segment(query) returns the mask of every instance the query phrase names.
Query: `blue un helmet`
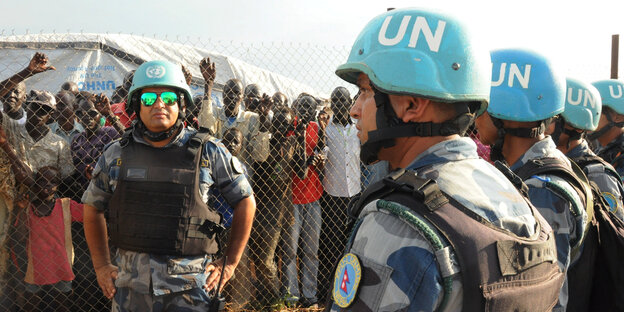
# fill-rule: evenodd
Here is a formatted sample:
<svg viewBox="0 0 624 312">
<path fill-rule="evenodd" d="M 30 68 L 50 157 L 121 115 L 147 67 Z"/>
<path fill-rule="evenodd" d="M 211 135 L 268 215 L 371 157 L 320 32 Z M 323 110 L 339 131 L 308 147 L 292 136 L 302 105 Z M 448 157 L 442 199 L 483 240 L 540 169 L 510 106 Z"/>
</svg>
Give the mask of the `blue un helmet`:
<svg viewBox="0 0 624 312">
<path fill-rule="evenodd" d="M 611 109 L 618 114 L 624 114 L 624 83 L 618 80 L 611 79 L 593 82 L 592 85 L 599 91 L 602 101 L 602 105 Z M 613 121 L 611 114 L 605 112 L 605 116 L 608 122 L 605 126 L 591 134 L 589 137 L 592 140 L 599 138 L 613 127 L 624 127 L 624 122 L 619 122 L 617 123 Z"/>
<path fill-rule="evenodd" d="M 144 63 L 138 67 L 134 74 L 132 81 L 132 85 L 128 93 L 126 108 L 129 116 L 136 112 L 137 118 L 136 127 L 146 136 L 153 141 L 161 141 L 173 135 L 183 126 L 183 122 L 185 118 L 184 109 L 186 106 L 186 101 L 193 102 L 190 90 L 183 73 L 181 66 L 168 61 L 159 60 Z M 141 90 L 148 87 L 169 87 L 177 91 L 179 110 L 178 117 L 174 126 L 167 130 L 158 133 L 154 133 L 146 129 L 139 115 Z"/>
<path fill-rule="evenodd" d="M 591 84 L 598 90 L 602 99 L 603 106 L 613 109 L 616 113 L 620 114 L 624 114 L 624 82 L 614 79 L 605 80 L 597 81 Z"/>
<path fill-rule="evenodd" d="M 575 128 L 588 131 L 592 131 L 597 128 L 602 108 L 601 96 L 598 90 L 590 84 L 571 78 L 566 78 L 566 84 L 567 88 L 566 93 L 565 110 L 561 115 L 567 124 Z"/>
<path fill-rule="evenodd" d="M 491 160 L 503 160 L 502 147 L 505 134 L 521 137 L 529 137 L 533 138 L 543 134 L 546 128 L 546 121 L 564 111 L 565 103 L 565 80 L 556 70 L 552 64 L 544 57 L 532 51 L 515 49 L 494 50 L 491 54 L 492 62 L 492 75 L 490 103 L 487 110 L 498 130 L 498 137 L 496 143 L 491 147 Z M 502 120 L 525 122 L 540 122 L 536 127 L 524 128 L 504 128 Z"/>
<path fill-rule="evenodd" d="M 175 89 L 179 92 L 179 97 L 180 113 L 185 106 L 186 101 L 192 101 L 192 98 L 189 85 L 186 82 L 181 66 L 165 60 L 157 60 L 144 63 L 138 67 L 134 74 L 131 86 L 128 93 L 126 109 L 130 115 L 135 111 L 138 115 L 139 107 L 139 102 L 140 90 L 147 87 L 171 87 Z"/>
<path fill-rule="evenodd" d="M 601 98 L 597 89 L 590 84 L 571 78 L 566 78 L 566 87 L 565 110 L 561 113 L 560 117 L 555 124 L 555 129 L 552 135 L 553 142 L 563 146 L 564 142 L 559 142 L 560 136 L 564 132 L 568 137 L 566 144 L 569 148 L 570 141 L 580 139 L 586 131 L 592 131 L 597 128 L 602 109 Z M 575 129 L 566 129 L 566 123 Z"/>
<path fill-rule="evenodd" d="M 376 17 L 366 25 L 355 41 L 346 63 L 337 68 L 336 73 L 339 77 L 355 85 L 360 72 L 368 75 L 375 93 L 375 99 L 377 107 L 377 131 L 370 131 L 368 141 L 363 144 L 360 157 L 366 163 L 377 161 L 377 154 L 380 148 L 394 146 L 394 138 L 410 136 L 433 136 L 463 133 L 474 118 L 474 114 L 481 114 L 485 109 L 489 100 L 490 62 L 488 52 L 480 48 L 478 44 L 473 44 L 472 37 L 465 26 L 453 17 L 423 9 L 409 8 L 389 11 Z M 458 105 L 458 118 L 440 124 L 404 123 L 398 119 L 389 103 L 388 94 L 400 94 L 428 98 L 438 102 L 453 103 L 464 103 L 470 105 Z"/>
</svg>

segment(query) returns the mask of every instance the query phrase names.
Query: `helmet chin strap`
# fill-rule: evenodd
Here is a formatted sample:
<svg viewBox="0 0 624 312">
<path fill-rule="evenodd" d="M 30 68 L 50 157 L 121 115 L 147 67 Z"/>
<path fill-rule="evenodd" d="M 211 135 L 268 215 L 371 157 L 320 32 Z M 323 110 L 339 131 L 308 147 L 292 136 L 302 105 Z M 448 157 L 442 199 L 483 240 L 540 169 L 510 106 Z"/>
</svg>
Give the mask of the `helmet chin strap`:
<svg viewBox="0 0 624 312">
<path fill-rule="evenodd" d="M 566 149 L 570 149 L 570 141 L 578 140 L 582 138 L 585 132 L 579 132 L 572 129 L 566 129 L 565 127 L 566 123 L 563 117 L 559 117 L 555 124 L 555 129 L 551 136 L 556 145 L 559 146 L 560 137 L 562 133 L 568 135 L 568 138 L 566 144 Z"/>
<path fill-rule="evenodd" d="M 593 141 L 597 139 L 603 135 L 611 129 L 611 128 L 616 127 L 624 127 L 624 122 L 619 122 L 617 123 L 612 120 L 611 115 L 612 114 L 607 113 L 605 115 L 608 121 L 608 124 L 603 127 L 603 128 L 588 135 L 588 139 Z"/>
<path fill-rule="evenodd" d="M 497 138 L 495 143 L 491 146 L 490 155 L 490 159 L 493 161 L 497 161 L 506 162 L 502 151 L 504 143 L 504 139 L 507 134 L 518 137 L 527 138 L 534 138 L 538 137 L 544 133 L 546 129 L 546 125 L 544 121 L 540 121 L 539 125 L 536 127 L 528 128 L 505 128 L 502 120 L 492 116 L 490 116 L 494 124 L 497 129 Z"/>
<path fill-rule="evenodd" d="M 362 162 L 368 165 L 378 161 L 378 154 L 381 148 L 388 148 L 395 145 L 395 139 L 384 138 L 377 136 L 379 130 L 368 131 L 368 140 L 362 144 L 360 152 L 360 158 Z M 394 124 L 398 124 L 400 121 L 391 106 L 388 95 L 379 91 L 375 88 L 373 88 L 374 92 L 374 99 L 377 107 L 376 118 L 376 123 L 377 129 L 387 128 Z"/>
<path fill-rule="evenodd" d="M 376 122 L 377 130 L 368 131 L 368 140 L 362 145 L 360 153 L 360 159 L 366 164 L 370 164 L 378 161 L 378 154 L 381 148 L 388 148 L 396 145 L 395 138 L 416 136 L 421 137 L 446 136 L 457 134 L 463 135 L 474 120 L 475 116 L 468 105 L 458 105 L 456 109 L 460 110 L 454 119 L 440 123 L 428 122 L 404 122 L 398 118 L 390 103 L 388 95 L 380 91 L 373 87 L 375 93 L 374 98 L 377 107 L 376 118 Z"/>
</svg>

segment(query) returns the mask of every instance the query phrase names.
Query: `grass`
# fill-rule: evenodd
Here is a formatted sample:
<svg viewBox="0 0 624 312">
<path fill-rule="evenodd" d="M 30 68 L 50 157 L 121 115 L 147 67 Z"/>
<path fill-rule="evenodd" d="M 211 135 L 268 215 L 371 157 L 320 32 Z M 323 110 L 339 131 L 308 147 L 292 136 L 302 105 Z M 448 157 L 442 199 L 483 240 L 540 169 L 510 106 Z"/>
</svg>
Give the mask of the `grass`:
<svg viewBox="0 0 624 312">
<path fill-rule="evenodd" d="M 291 308 L 287 307 L 284 303 L 281 303 L 270 306 L 258 307 L 255 309 L 232 309 L 227 303 L 225 311 L 232 312 L 236 311 L 237 312 L 265 311 L 294 312 L 319 312 L 323 310 L 323 307 L 315 308 Z"/>
</svg>

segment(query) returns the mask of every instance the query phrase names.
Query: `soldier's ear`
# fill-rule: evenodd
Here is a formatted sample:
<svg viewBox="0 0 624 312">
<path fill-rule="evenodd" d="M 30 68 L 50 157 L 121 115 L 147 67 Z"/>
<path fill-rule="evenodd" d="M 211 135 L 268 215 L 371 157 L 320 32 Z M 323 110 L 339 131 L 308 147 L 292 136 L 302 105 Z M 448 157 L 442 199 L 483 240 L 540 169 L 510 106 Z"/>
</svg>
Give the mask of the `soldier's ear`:
<svg viewBox="0 0 624 312">
<path fill-rule="evenodd" d="M 403 95 L 388 95 L 392 106 L 396 113 L 397 117 L 401 119 L 404 122 L 418 122 L 422 121 L 431 102 L 429 99 Z"/>
</svg>

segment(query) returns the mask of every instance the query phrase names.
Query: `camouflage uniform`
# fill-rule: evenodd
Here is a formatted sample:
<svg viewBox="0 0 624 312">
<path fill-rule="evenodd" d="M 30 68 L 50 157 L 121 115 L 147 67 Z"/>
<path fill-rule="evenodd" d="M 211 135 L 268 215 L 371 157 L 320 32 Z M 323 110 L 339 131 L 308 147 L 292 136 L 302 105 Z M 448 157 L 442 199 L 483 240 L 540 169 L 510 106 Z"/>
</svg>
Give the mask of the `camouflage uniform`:
<svg viewBox="0 0 624 312">
<path fill-rule="evenodd" d="M 555 234 L 558 257 L 558 263 L 562 271 L 566 271 L 570 266 L 574 265 L 580 254 L 574 259 L 570 259 L 571 247 L 571 243 L 582 237 L 584 230 L 588 223 L 587 216 L 584 210 L 581 210 L 581 215 L 576 219 L 572 214 L 571 203 L 547 187 L 546 183 L 551 181 L 566 189 L 571 194 L 577 198 L 577 203 L 582 207 L 586 207 L 574 189 L 568 182 L 559 177 L 551 175 L 541 175 L 539 176 L 534 176 L 524 181 L 529 189 L 529 199 L 551 226 Z M 561 152 L 556 147 L 550 136 L 546 136 L 545 138 L 536 143 L 528 150 L 524 153 L 518 161 L 510 167 L 514 172 L 520 168 L 530 160 L 548 157 L 554 157 L 562 159 L 569 164 L 568 158 Z M 568 282 L 567 276 L 559 295 L 559 302 L 555 310 L 565 310 L 568 300 Z M 577 219 L 582 221 L 582 226 L 578 226 Z"/>
<path fill-rule="evenodd" d="M 620 177 L 624 176 L 624 161 L 619 159 L 622 155 L 624 150 L 624 134 L 622 134 L 605 146 L 596 149 L 596 154 L 602 158 L 607 162 L 613 165 Z M 613 162 L 618 159 L 618 163 Z"/>
<path fill-rule="evenodd" d="M 606 201 L 609 205 L 612 212 L 622 220 L 624 220 L 624 209 L 622 199 L 624 192 L 624 188 L 620 176 L 616 176 L 605 168 L 602 164 L 590 164 L 583 169 L 589 180 L 596 183 Z M 583 140 L 583 142 L 568 152 L 566 156 L 572 159 L 585 156 L 592 156 L 596 155 L 591 150 L 587 142 Z"/>
<path fill-rule="evenodd" d="M 186 308 L 190 311 L 205 311 L 208 297 L 202 287 L 205 282 L 204 267 L 212 260 L 210 255 L 195 257 L 179 257 L 142 253 L 118 249 L 115 259 L 115 263 L 119 269 L 118 277 L 114 284 L 117 288 L 113 305 L 113 311 L 154 311 L 165 310 L 169 307 L 175 306 L 182 309 Z M 205 143 L 201 159 L 208 160 L 209 166 L 201 166 L 200 171 L 200 194 L 207 203 L 211 187 L 217 187 L 225 199 L 234 207 L 242 199 L 252 195 L 252 190 L 247 180 L 236 164 L 236 161 L 222 144 L 212 138 Z M 105 211 L 116 187 L 120 169 L 118 162 L 121 155 L 121 146 L 117 141 L 107 147 L 97 163 L 89 186 L 82 199 L 83 203 L 88 204 L 101 211 Z M 164 148 L 171 145 L 185 145 L 195 133 L 194 129 L 186 128 Z M 141 136 L 133 132 L 133 139 L 140 144 L 147 144 Z"/>
<path fill-rule="evenodd" d="M 359 216 L 359 223 L 347 246 L 348 252 L 356 254 L 361 262 L 362 270 L 362 280 L 356 294 L 357 298 L 348 309 L 355 311 L 434 311 L 439 307 L 443 294 L 442 276 L 432 247 L 421 231 L 397 217 L 377 208 L 375 200 L 364 207 Z M 505 229 L 519 236 L 528 237 L 535 233 L 536 221 L 529 207 L 523 198 L 503 174 L 478 156 L 475 143 L 469 138 L 458 138 L 436 144 L 418 156 L 407 168 L 416 171 L 419 176 L 436 181 L 440 189 L 469 209 L 498 227 Z M 461 274 L 457 261 L 453 261 L 452 292 L 443 311 L 460 311 L 463 304 Z M 334 302 L 330 311 L 343 311 Z M 455 253 L 451 250 L 451 259 L 455 260 Z M 428 223 L 424 218 L 418 215 L 423 222 Z"/>
</svg>

